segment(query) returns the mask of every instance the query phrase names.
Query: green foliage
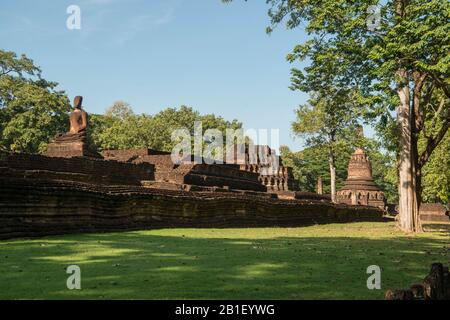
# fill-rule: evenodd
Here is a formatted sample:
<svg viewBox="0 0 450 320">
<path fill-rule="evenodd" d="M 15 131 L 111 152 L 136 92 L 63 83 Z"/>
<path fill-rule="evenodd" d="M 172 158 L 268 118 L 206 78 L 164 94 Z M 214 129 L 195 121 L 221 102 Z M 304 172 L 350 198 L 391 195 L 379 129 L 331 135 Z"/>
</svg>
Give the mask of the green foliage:
<svg viewBox="0 0 450 320">
<path fill-rule="evenodd" d="M 422 200 L 425 202 L 440 202 L 447 205 L 450 201 L 450 132 L 447 131 L 441 142 L 432 153 L 429 159 L 422 168 Z M 427 145 L 431 139 L 439 133 L 442 129 L 443 121 L 446 117 L 450 120 L 450 109 L 445 110 L 445 105 L 450 103 L 450 99 L 447 99 L 441 91 L 434 91 L 430 100 L 430 106 L 436 109 L 434 112 L 428 112 L 424 114 L 424 128 L 419 135 L 418 146 L 418 150 L 425 150 Z"/>
<path fill-rule="evenodd" d="M 287 28 L 297 28 L 301 23 L 305 23 L 305 28 L 310 37 L 307 41 L 295 47 L 287 59 L 293 61 L 311 59 L 311 64 L 303 70 L 294 69 L 294 85 L 307 91 L 318 91 L 326 83 L 338 83 L 342 86 L 359 87 L 361 93 L 371 94 L 374 99 L 378 90 L 382 90 L 386 93 L 393 93 L 390 86 L 394 81 L 396 71 L 401 67 L 411 71 L 419 69 L 426 72 L 433 73 L 438 76 L 450 74 L 450 58 L 448 54 L 450 46 L 450 26 L 448 22 L 450 15 L 450 3 L 445 0 L 411 0 L 406 2 L 393 0 L 380 2 L 376 0 L 364 1 L 330 0 L 266 0 L 271 6 L 269 14 L 273 28 L 286 19 Z M 379 27 L 373 31 L 368 29 L 367 22 L 370 17 L 368 10 L 371 5 L 378 5 L 381 13 Z M 405 7 L 405 14 L 401 17 L 396 16 L 396 6 L 399 2 Z M 398 103 L 388 103 L 396 107 Z M 382 102 L 378 99 L 371 102 Z"/>
<path fill-rule="evenodd" d="M 107 117 L 112 118 L 116 118 L 123 121 L 130 117 L 134 115 L 134 113 L 131 107 L 128 103 L 125 102 L 120 100 L 121 101 L 116 101 L 111 107 L 106 110 L 105 115 Z"/>
<path fill-rule="evenodd" d="M 396 162 L 396 158 L 394 154 L 390 153 L 386 153 L 380 152 L 380 148 L 379 144 L 373 141 L 369 140 L 369 142 L 366 146 L 367 153 L 371 162 L 372 166 L 372 172 L 373 178 L 375 182 L 381 189 L 384 193 L 388 203 L 394 204 L 398 203 L 398 178 Z"/>
<path fill-rule="evenodd" d="M 243 126 L 237 120 L 227 121 L 220 117 L 210 114 L 203 115 L 189 107 L 183 106 L 179 108 L 167 108 L 154 115 L 140 114 L 138 115 L 134 113 L 129 105 L 123 102 L 117 102 L 103 115 L 95 115 L 91 116 L 91 140 L 100 150 L 109 149 L 130 149 L 147 147 L 164 151 L 171 151 L 177 142 L 171 140 L 172 131 L 181 128 L 187 128 L 193 136 L 194 130 L 194 121 L 201 121 L 203 132 L 208 129 L 217 128 L 223 132 L 225 141 L 225 132 L 226 128 L 237 129 Z"/>
<path fill-rule="evenodd" d="M 355 96 L 361 105 L 365 105 L 364 114 L 367 119 L 376 120 L 378 130 L 385 139 L 385 149 L 397 151 L 400 132 L 392 113 L 398 105 L 398 98 L 395 88 L 397 82 L 396 71 L 401 68 L 405 69 L 411 78 L 414 71 L 425 73 L 432 79 L 440 79 L 441 84 L 448 86 L 450 75 L 450 3 L 445 0 L 415 0 L 402 2 L 405 7 L 405 14 L 401 17 L 396 16 L 396 5 L 401 1 L 361 1 L 351 2 L 344 0 L 267 0 L 271 7 L 269 14 L 273 27 L 285 20 L 288 28 L 294 28 L 306 22 L 306 30 L 310 36 L 308 40 L 297 46 L 287 58 L 291 63 L 308 60 L 310 64 L 302 70 L 293 67 L 292 74 L 292 88 L 308 92 L 319 92 L 331 85 L 341 88 L 352 88 Z M 373 31 L 368 30 L 366 23 L 370 15 L 367 8 L 372 5 L 377 5 L 381 12 L 379 29 Z"/>
<path fill-rule="evenodd" d="M 359 114 L 358 103 L 354 100 L 351 92 L 343 90 L 338 90 L 334 88 L 327 88 L 325 93 L 325 88 L 322 92 L 313 93 L 307 104 L 299 106 L 296 112 L 296 120 L 292 124 L 292 129 L 295 134 L 305 138 L 308 145 L 326 145 L 333 149 L 333 143 L 337 143 L 345 135 L 348 141 L 348 131 L 356 132 L 357 122 Z M 352 135 L 355 140 L 357 135 Z"/>
<path fill-rule="evenodd" d="M 351 143 L 356 143 L 359 138 L 358 133 L 358 107 L 357 103 L 353 98 L 351 92 L 332 88 L 327 88 L 326 94 L 324 91 L 317 93 L 313 93 L 307 104 L 299 106 L 296 112 L 296 119 L 292 124 L 292 131 L 298 136 L 305 138 L 307 146 L 326 146 L 329 150 L 326 154 L 337 153 L 341 144 L 346 142 Z"/>
<path fill-rule="evenodd" d="M 447 132 L 446 136 L 441 143 L 432 154 L 430 159 L 423 168 L 422 191 L 422 197 L 424 202 L 440 202 L 444 204 L 450 203 L 450 158 L 449 154 L 450 150 L 450 132 Z"/>
<path fill-rule="evenodd" d="M 284 146 L 280 148 L 280 152 L 284 165 L 291 166 L 293 170 L 294 177 L 299 180 L 300 188 L 303 191 L 316 192 L 316 185 L 318 177 L 322 177 L 324 188 L 324 193 L 330 194 L 330 171 L 328 159 L 328 149 L 324 146 L 318 146 L 308 147 L 298 152 L 291 152 L 288 147 Z M 340 188 L 347 177 L 347 169 L 349 160 L 353 150 L 350 145 L 344 145 L 337 155 L 335 160 L 336 162 L 336 184 L 337 190 Z"/>
<path fill-rule="evenodd" d="M 32 60 L 23 55 L 19 58 L 15 53 L 0 50 L 0 149 L 34 153 L 44 150 L 49 140 L 59 131 L 63 132 L 67 131 L 68 115 L 70 108 L 69 101 L 64 92 L 54 90 L 58 84 L 42 79 L 40 69 L 34 65 Z"/>
<path fill-rule="evenodd" d="M 313 94 L 306 105 L 302 105 L 296 110 L 297 120 L 291 124 L 294 133 L 299 136 L 305 138 L 306 146 L 317 148 L 320 153 L 320 166 L 328 166 L 330 173 L 322 177 L 330 181 L 330 192 L 332 201 L 336 201 L 335 197 L 337 189 L 341 185 L 338 183 L 337 162 L 337 158 L 342 158 L 342 150 L 349 147 L 352 142 L 355 143 L 362 138 L 358 133 L 358 103 L 354 98 L 351 91 L 339 89 L 331 86 Z"/>
</svg>

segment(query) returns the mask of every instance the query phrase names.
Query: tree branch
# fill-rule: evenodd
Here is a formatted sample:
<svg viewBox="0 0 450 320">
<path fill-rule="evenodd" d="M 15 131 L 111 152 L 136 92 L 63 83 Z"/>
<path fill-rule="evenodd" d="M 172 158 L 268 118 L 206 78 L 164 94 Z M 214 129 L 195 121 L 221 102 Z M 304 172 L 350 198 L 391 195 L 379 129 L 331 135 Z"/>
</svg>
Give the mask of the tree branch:
<svg viewBox="0 0 450 320">
<path fill-rule="evenodd" d="M 427 89 L 426 93 L 424 94 L 423 103 L 423 109 L 422 107 L 423 113 L 423 119 L 426 119 L 427 115 L 427 105 L 428 107 L 430 100 L 431 102 L 432 95 L 434 91 L 435 86 L 434 82 L 431 82 Z M 424 122 L 421 128 L 425 137 L 428 138 L 429 138 L 426 131 L 426 126 Z M 439 109 L 437 113 L 435 113 L 435 118 L 436 116 L 436 114 L 439 114 Z M 434 124 L 430 127 L 434 127 L 435 123 L 432 123 Z"/>
<path fill-rule="evenodd" d="M 450 87 L 445 84 L 444 80 L 440 79 L 440 78 L 433 74 L 432 75 L 432 76 L 435 81 L 438 85 L 443 91 L 446 96 L 450 99 Z"/>
<path fill-rule="evenodd" d="M 427 144 L 426 148 L 422 153 L 419 159 L 418 164 L 420 170 L 429 159 L 432 153 L 436 147 L 441 141 L 444 137 L 450 127 L 450 115 L 447 115 L 447 118 L 445 122 L 441 128 L 439 132 L 434 138 L 430 137 L 427 140 Z"/>
<path fill-rule="evenodd" d="M 445 99 L 444 97 L 441 101 L 437 111 L 436 111 L 432 120 L 432 123 L 430 127 L 433 128 L 435 127 L 437 120 L 438 119 L 441 112 L 442 112 L 443 108 L 445 105 Z M 429 138 L 428 136 L 427 138 Z"/>
<path fill-rule="evenodd" d="M 428 75 L 425 73 L 421 73 L 416 70 L 413 74 L 414 85 L 413 94 L 413 108 L 415 117 L 414 130 L 417 134 L 420 132 L 424 125 L 423 108 L 421 108 L 421 103 L 420 99 L 423 86 Z"/>
</svg>

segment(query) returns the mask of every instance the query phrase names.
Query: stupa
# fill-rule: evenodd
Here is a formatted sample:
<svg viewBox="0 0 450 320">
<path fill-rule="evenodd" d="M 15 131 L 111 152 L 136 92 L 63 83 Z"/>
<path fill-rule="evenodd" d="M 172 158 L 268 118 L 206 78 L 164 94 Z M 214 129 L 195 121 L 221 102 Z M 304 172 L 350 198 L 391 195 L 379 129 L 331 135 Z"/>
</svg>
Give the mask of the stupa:
<svg viewBox="0 0 450 320">
<path fill-rule="evenodd" d="M 372 169 L 370 161 L 363 148 L 357 148 L 351 157 L 348 167 L 348 175 L 347 179 L 344 183 L 344 185 L 337 193 L 337 200 L 339 203 L 343 203 L 351 205 L 365 205 L 378 207 L 384 209 L 386 205 L 386 202 L 384 194 L 379 187 L 374 181 L 372 175 Z"/>
</svg>

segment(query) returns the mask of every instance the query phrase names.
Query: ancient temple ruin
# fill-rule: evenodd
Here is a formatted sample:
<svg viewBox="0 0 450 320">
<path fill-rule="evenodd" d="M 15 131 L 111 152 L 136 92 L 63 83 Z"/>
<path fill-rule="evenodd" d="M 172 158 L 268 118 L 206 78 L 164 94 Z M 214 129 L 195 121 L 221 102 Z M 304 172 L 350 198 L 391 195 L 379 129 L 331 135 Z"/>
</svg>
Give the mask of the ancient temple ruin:
<svg viewBox="0 0 450 320">
<path fill-rule="evenodd" d="M 422 203 L 420 207 L 420 219 L 425 230 L 432 229 L 439 229 L 441 224 L 450 224 L 450 210 L 449 212 L 450 203 L 446 206 L 440 203 Z"/>
<path fill-rule="evenodd" d="M 298 191 L 298 181 L 296 181 L 293 175 L 292 168 L 283 165 L 281 157 L 276 154 L 275 150 L 266 145 L 255 145 L 253 155 L 248 146 L 245 147 L 245 154 L 244 163 L 240 163 L 240 170 L 250 172 L 254 172 L 259 174 L 259 181 L 266 187 L 268 191 Z"/>
<path fill-rule="evenodd" d="M 103 150 L 102 155 L 105 160 L 113 160 L 136 164 L 147 163 L 155 166 L 155 180 L 151 182 L 146 182 L 145 187 L 184 190 L 217 190 L 248 190 L 273 193 L 297 190 L 297 182 L 292 175 L 292 168 L 283 166 L 280 158 L 269 146 L 254 146 L 255 153 L 250 152 L 248 147 L 241 146 L 245 149 L 242 161 L 238 161 L 238 148 L 236 144 L 233 156 L 229 156 L 233 160 L 219 164 L 207 164 L 203 158 L 201 164 L 194 161 L 188 163 L 174 164 L 170 153 L 147 148 L 126 150 Z M 296 194 L 292 194 L 293 199 Z"/>
<path fill-rule="evenodd" d="M 0 152 L 0 239 L 77 232 L 142 229 L 149 228 L 194 227 L 298 226 L 319 223 L 357 221 L 378 221 L 382 219 L 382 210 L 372 207 L 335 204 L 324 196 L 293 191 L 295 184 L 291 169 L 283 166 L 272 150 L 266 146 L 256 148 L 263 153 L 256 156 L 256 162 L 250 160 L 252 153 L 247 152 L 244 163 L 209 164 L 202 162 L 173 164 L 170 153 L 145 148 L 137 150 L 105 150 L 100 154 L 90 148 L 87 141 L 88 115 L 81 107 L 82 97 L 76 97 L 73 110 L 70 116 L 70 131 L 66 133 L 57 135 L 43 154 L 12 153 Z M 271 161 L 263 160 L 267 156 Z"/>
<path fill-rule="evenodd" d="M 372 175 L 372 169 L 370 161 L 365 151 L 361 148 L 357 148 L 351 157 L 348 167 L 348 175 L 347 179 L 344 183 L 344 185 L 337 193 L 337 200 L 339 203 L 343 203 L 351 205 L 365 205 L 377 207 L 384 209 L 386 205 L 386 202 L 384 194 L 379 187 L 374 181 Z"/>
<path fill-rule="evenodd" d="M 261 192 L 273 192 L 296 191 L 298 188 L 290 167 L 283 166 L 281 158 L 267 145 L 256 145 L 251 153 L 248 146 L 245 147 L 244 162 L 237 162 L 238 147 L 235 145 L 233 161 L 221 164 L 192 163 L 176 165 L 172 162 L 171 153 L 147 148 L 135 150 L 104 150 L 101 155 L 87 142 L 88 114 L 82 108 L 83 97 L 77 96 L 74 100 L 74 109 L 70 116 L 70 132 L 57 134 L 54 140 L 50 142 L 44 155 L 52 157 L 61 157 L 65 158 L 78 157 L 88 157 L 137 164 L 146 163 L 155 167 L 154 179 L 144 182 L 145 187 L 181 190 L 213 190 L 222 189 L 249 190 Z"/>
<path fill-rule="evenodd" d="M 179 164 L 174 164 L 171 157 L 171 153 L 145 148 L 142 149 L 122 150 L 105 150 L 101 153 L 105 160 L 114 160 L 122 162 L 137 164 L 141 164 L 145 163 L 154 166 L 155 170 L 155 177 L 153 181 L 146 181 L 143 185 L 149 188 L 155 188 L 177 190 L 198 191 L 246 190 L 262 192 L 266 192 L 267 188 L 259 181 L 259 174 L 240 170 L 239 165 L 229 164 L 215 164 L 197 163 L 193 161 Z"/>
</svg>

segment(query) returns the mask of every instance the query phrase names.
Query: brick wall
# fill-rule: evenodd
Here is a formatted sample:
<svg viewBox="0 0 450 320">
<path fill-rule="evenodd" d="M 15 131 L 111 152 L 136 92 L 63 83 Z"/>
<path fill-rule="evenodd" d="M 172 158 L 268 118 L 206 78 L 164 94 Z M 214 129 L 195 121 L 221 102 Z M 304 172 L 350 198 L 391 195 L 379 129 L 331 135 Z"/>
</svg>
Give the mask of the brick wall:
<svg viewBox="0 0 450 320">
<path fill-rule="evenodd" d="M 193 163 L 177 165 L 173 163 L 170 154 L 162 153 L 158 153 L 155 151 L 147 151 L 150 149 L 143 149 L 141 150 L 108 150 L 103 152 L 103 156 L 107 159 L 116 159 L 114 160 L 136 163 L 149 163 L 155 166 L 155 180 L 161 182 L 167 182 L 179 184 L 189 184 L 201 186 L 207 186 L 228 187 L 232 189 L 262 191 L 268 190 L 259 180 L 259 174 L 254 172 L 250 172 L 239 170 L 239 165 L 219 164 L 195 164 Z"/>
<path fill-rule="evenodd" d="M 136 185 L 140 185 L 140 180 L 154 180 L 154 167 L 149 164 L 134 164 L 90 158 L 79 157 L 77 158 L 57 158 L 34 154 L 16 153 L 0 153 L 0 171 L 5 175 L 13 176 L 22 175 L 34 178 L 46 178 L 66 180 L 74 180 L 94 183 Z"/>
<path fill-rule="evenodd" d="M 307 200 L 283 200 L 242 193 L 188 192 L 145 188 L 134 186 L 110 186 L 69 181 L 4 177 L 3 174 L 0 178 L 0 239 L 8 238 L 84 232 L 181 227 L 248 227 L 271 226 L 303 226 L 317 223 L 382 220 L 382 211 L 372 207 L 337 205 L 322 201 Z"/>
</svg>

